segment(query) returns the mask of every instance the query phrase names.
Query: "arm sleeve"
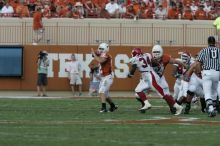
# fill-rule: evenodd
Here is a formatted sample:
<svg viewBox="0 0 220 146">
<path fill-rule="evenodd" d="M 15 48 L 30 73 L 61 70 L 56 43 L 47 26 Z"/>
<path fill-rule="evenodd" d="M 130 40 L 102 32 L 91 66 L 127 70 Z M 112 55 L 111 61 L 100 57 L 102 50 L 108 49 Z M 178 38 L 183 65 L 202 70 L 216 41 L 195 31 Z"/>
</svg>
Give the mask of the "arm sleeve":
<svg viewBox="0 0 220 146">
<path fill-rule="evenodd" d="M 137 68 L 137 65 L 136 64 L 132 64 L 132 67 L 129 73 L 130 75 L 134 75 L 135 72 Z"/>
</svg>

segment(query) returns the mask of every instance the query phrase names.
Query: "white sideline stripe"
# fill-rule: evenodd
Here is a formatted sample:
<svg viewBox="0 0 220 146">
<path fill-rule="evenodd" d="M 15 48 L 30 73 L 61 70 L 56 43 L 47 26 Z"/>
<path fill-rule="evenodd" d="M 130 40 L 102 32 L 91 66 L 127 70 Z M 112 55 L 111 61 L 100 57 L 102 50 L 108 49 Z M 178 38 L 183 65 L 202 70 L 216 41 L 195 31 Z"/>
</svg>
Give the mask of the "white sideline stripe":
<svg viewBox="0 0 220 146">
<path fill-rule="evenodd" d="M 186 122 L 194 121 L 199 120 L 199 118 L 189 117 L 191 118 L 187 118 L 179 119 L 179 121 Z"/>
<path fill-rule="evenodd" d="M 98 98 L 98 96 L 93 97 L 89 96 L 61 96 L 63 97 L 59 96 L 50 96 L 46 97 L 38 96 L 15 96 L 17 95 L 13 96 L 9 95 L 11 96 L 4 95 L 6 96 L 0 96 L 0 98 L 10 98 L 14 99 L 12 98 L 17 99 L 50 99 L 65 98 L 77 98 L 75 99 L 82 98 L 87 98 L 89 99 Z M 122 98 L 126 98 L 129 96 L 115 96 L 112 98 L 119 98 L 124 99 Z M 157 108 L 160 107 L 166 107 L 164 106 L 152 106 Z M 134 98 L 132 97 L 128 97 L 132 99 Z M 157 98 L 156 96 L 155 98 Z"/>
<path fill-rule="evenodd" d="M 31 96 L 0 96 L 0 98 L 5 98 L 18 99 L 55 99 L 66 98 L 68 97 L 45 97 Z"/>
</svg>

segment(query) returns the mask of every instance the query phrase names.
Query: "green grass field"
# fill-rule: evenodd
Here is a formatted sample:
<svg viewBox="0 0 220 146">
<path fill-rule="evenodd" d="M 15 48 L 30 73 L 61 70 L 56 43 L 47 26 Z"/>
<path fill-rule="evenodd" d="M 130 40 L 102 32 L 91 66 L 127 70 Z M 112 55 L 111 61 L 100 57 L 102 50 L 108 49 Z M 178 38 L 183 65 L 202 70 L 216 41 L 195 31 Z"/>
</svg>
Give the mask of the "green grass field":
<svg viewBox="0 0 220 146">
<path fill-rule="evenodd" d="M 100 107 L 98 98 L 90 99 L 77 99 L 0 99 L 0 146 L 85 146 L 215 146 L 219 145 L 220 129 L 220 116 L 218 115 L 214 118 L 207 117 L 207 115 L 200 112 L 199 108 L 193 109 L 190 115 L 186 115 L 174 116 L 169 113 L 169 110 L 164 101 L 160 99 L 153 99 L 149 101 L 153 104 L 153 108 L 148 111 L 144 114 L 139 113 L 137 110 L 139 106 L 135 99 L 113 99 L 119 106 L 118 112 L 110 113 L 99 113 L 99 109 Z"/>
</svg>

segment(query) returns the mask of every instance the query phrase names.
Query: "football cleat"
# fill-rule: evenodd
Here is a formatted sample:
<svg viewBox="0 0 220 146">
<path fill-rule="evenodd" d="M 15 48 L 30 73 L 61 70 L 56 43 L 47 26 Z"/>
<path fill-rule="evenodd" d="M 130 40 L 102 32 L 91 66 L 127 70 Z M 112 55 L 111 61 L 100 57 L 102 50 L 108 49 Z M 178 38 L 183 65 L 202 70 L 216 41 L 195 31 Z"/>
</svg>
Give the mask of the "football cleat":
<svg viewBox="0 0 220 146">
<path fill-rule="evenodd" d="M 213 105 L 209 105 L 208 107 L 207 114 L 208 112 L 208 117 L 215 117 L 217 113 L 218 112 L 214 109 Z"/>
<path fill-rule="evenodd" d="M 170 107 L 170 112 L 173 114 L 177 113 L 176 112 L 176 108 L 174 107 Z"/>
<path fill-rule="evenodd" d="M 144 101 L 145 105 L 141 108 L 138 110 L 142 112 L 147 110 L 151 108 L 153 106 L 147 101 L 149 100 L 146 100 Z"/>
<path fill-rule="evenodd" d="M 184 109 L 184 114 L 189 114 L 189 112 L 191 108 L 191 104 L 190 103 L 186 103 L 185 110 Z"/>
<path fill-rule="evenodd" d="M 118 109 L 118 105 L 116 105 L 114 106 L 109 108 L 109 111 L 112 112 Z"/>
<path fill-rule="evenodd" d="M 176 108 L 176 113 L 173 115 L 180 115 L 183 109 L 184 108 L 176 103 L 174 104 L 174 108 Z"/>
<path fill-rule="evenodd" d="M 214 109 L 213 111 L 208 111 L 208 117 L 215 117 L 217 113 Z"/>
<path fill-rule="evenodd" d="M 105 113 L 109 111 L 106 109 L 102 109 L 101 108 L 100 113 Z"/>
</svg>

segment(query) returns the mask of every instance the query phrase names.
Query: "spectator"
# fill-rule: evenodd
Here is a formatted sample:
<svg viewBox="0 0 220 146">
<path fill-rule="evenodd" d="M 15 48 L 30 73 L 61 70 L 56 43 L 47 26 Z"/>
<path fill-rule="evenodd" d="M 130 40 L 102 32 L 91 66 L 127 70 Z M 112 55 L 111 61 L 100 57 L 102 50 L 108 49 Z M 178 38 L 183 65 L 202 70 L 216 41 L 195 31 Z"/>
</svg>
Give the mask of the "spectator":
<svg viewBox="0 0 220 146">
<path fill-rule="evenodd" d="M 91 63 L 90 68 L 90 75 L 89 73 L 90 79 L 89 94 L 89 96 L 97 96 L 98 94 L 99 86 L 101 78 L 99 70 L 100 70 L 99 64 L 97 64 Z"/>
<path fill-rule="evenodd" d="M 163 8 L 167 9 L 169 4 L 168 5 L 168 0 L 160 0 L 160 4 L 164 7 Z"/>
<path fill-rule="evenodd" d="M 166 8 L 163 8 L 163 7 L 160 3 L 159 6 L 156 10 L 155 13 L 156 18 L 159 19 L 166 19 L 167 17 L 167 12 Z"/>
<path fill-rule="evenodd" d="M 67 69 L 66 67 L 65 71 L 68 72 L 70 81 L 70 84 L 72 92 L 73 95 L 76 96 L 75 92 L 75 88 L 78 88 L 79 94 L 80 97 L 82 94 L 82 81 L 80 76 L 81 70 L 82 69 L 81 66 L 80 62 L 77 60 L 75 54 L 72 54 L 71 56 L 71 60 L 67 65 Z"/>
<path fill-rule="evenodd" d="M 146 2 L 145 2 L 147 7 L 150 8 L 152 8 L 152 10 L 156 10 L 154 9 L 156 8 L 154 0 L 146 0 Z"/>
<path fill-rule="evenodd" d="M 27 0 L 27 3 L 29 11 L 31 16 L 33 16 L 33 14 L 35 10 L 36 5 L 35 0 Z"/>
<path fill-rule="evenodd" d="M 142 1 L 140 5 L 140 9 L 139 16 L 141 19 L 152 18 L 154 17 L 152 16 L 153 14 L 152 12 L 150 17 L 149 13 L 150 15 L 149 11 L 150 12 L 149 10 L 150 6 L 149 9 L 144 1 Z"/>
<path fill-rule="evenodd" d="M 19 4 L 16 8 L 16 14 L 17 16 L 22 18 L 23 17 L 30 17 L 30 13 L 28 8 L 27 3 L 24 2 L 23 4 Z"/>
<path fill-rule="evenodd" d="M 183 4 L 184 6 L 191 5 L 192 4 L 192 0 L 183 0 Z"/>
<path fill-rule="evenodd" d="M 195 1 L 192 1 L 190 8 L 192 12 L 193 16 L 195 16 L 195 12 L 198 10 L 198 6 L 196 5 Z"/>
<path fill-rule="evenodd" d="M 47 57 L 48 55 L 47 51 L 40 51 L 38 56 L 37 65 L 38 78 L 37 81 L 37 90 L 38 96 L 48 97 L 47 96 L 46 91 L 46 87 L 48 83 L 47 77 L 49 64 L 49 61 Z"/>
<path fill-rule="evenodd" d="M 134 11 L 137 16 L 139 16 L 140 10 L 140 4 L 138 0 L 132 0 L 132 3 L 130 4 L 133 4 Z"/>
<path fill-rule="evenodd" d="M 119 6 L 119 11 L 120 17 L 121 19 L 126 12 L 126 9 L 127 5 L 125 1 L 121 0 L 123 1 L 120 1 Z"/>
<path fill-rule="evenodd" d="M 17 7 L 20 3 L 20 1 L 18 0 L 10 0 L 12 1 L 8 1 L 10 6 L 12 6 L 15 13 Z"/>
<path fill-rule="evenodd" d="M 136 14 L 136 12 L 134 8 L 133 4 L 129 4 L 131 5 L 128 5 L 126 9 L 126 13 L 124 14 L 124 18 L 132 19 L 136 20 L 139 16 L 140 15 Z"/>
<path fill-rule="evenodd" d="M 149 7 L 148 8 L 146 12 L 145 11 L 146 18 L 151 19 L 155 17 L 155 12 L 154 14 L 153 8 Z"/>
<path fill-rule="evenodd" d="M 183 11 L 184 7 L 184 6 L 182 2 L 177 2 L 176 5 L 177 5 L 177 9 L 182 16 L 184 9 Z"/>
<path fill-rule="evenodd" d="M 83 6 L 81 2 L 76 2 L 75 6 L 74 4 L 73 13 L 73 18 L 78 18 L 83 19 L 84 17 L 84 10 Z"/>
<path fill-rule="evenodd" d="M 207 18 L 206 12 L 203 10 L 203 6 L 204 7 L 202 3 L 201 5 L 200 3 L 199 8 L 195 13 L 195 17 L 194 15 L 195 19 L 200 20 L 206 20 Z"/>
<path fill-rule="evenodd" d="M 57 8 L 54 2 L 52 1 L 50 5 L 50 9 L 51 17 L 58 17 L 58 13 L 57 15 L 56 11 Z"/>
<path fill-rule="evenodd" d="M 211 10 L 212 6 L 209 0 L 206 0 L 204 4 L 204 8 L 203 9 L 206 13 L 207 17 L 208 15 L 208 14 Z"/>
<path fill-rule="evenodd" d="M 108 0 L 93 0 L 96 7 L 100 13 L 99 16 L 101 18 L 105 18 L 109 19 L 110 17 L 110 16 L 105 8 L 105 7 L 108 2 Z"/>
<path fill-rule="evenodd" d="M 12 6 L 8 4 L 10 3 L 7 2 L 6 3 L 3 7 L 1 11 L 1 14 L 6 17 L 8 17 L 9 15 L 9 17 L 13 16 L 14 12 L 14 10 Z"/>
<path fill-rule="evenodd" d="M 211 7 L 211 11 L 208 12 L 208 19 L 211 20 L 215 20 L 218 16 L 217 12 L 214 7 Z"/>
<path fill-rule="evenodd" d="M 99 17 L 100 13 L 100 9 L 97 7 L 96 7 L 95 3 L 91 0 L 85 0 L 84 5 L 85 10 L 85 14 L 86 18 L 91 17 Z"/>
<path fill-rule="evenodd" d="M 184 10 L 182 18 L 184 19 L 193 20 L 193 14 L 191 10 L 190 5 L 186 5 L 185 9 Z"/>
<path fill-rule="evenodd" d="M 41 7 L 37 7 L 36 10 L 36 11 L 33 15 L 33 26 L 34 34 L 33 45 L 36 45 L 42 40 L 44 31 L 42 20 L 42 16 L 43 16 L 41 11 Z"/>
<path fill-rule="evenodd" d="M 0 0 L 0 13 L 3 7 L 5 2 L 3 1 L 5 0 Z"/>
<path fill-rule="evenodd" d="M 58 16 L 61 17 L 72 17 L 72 10 L 70 9 L 72 9 L 71 5 L 67 5 L 65 6 L 62 5 L 57 7 L 58 8 L 57 11 L 58 9 L 57 13 L 58 11 Z"/>
<path fill-rule="evenodd" d="M 105 11 L 106 9 L 108 13 L 111 18 L 119 18 L 119 5 L 114 1 L 116 0 L 110 0 L 110 2 L 106 4 L 105 9 Z"/>
<path fill-rule="evenodd" d="M 93 0 L 96 7 L 101 10 L 104 9 L 105 9 L 105 7 L 109 0 Z"/>
<path fill-rule="evenodd" d="M 168 9 L 168 19 L 178 19 L 179 15 L 181 16 L 181 15 L 178 10 L 176 6 L 176 4 L 174 4 L 171 6 L 172 7 Z"/>
</svg>

